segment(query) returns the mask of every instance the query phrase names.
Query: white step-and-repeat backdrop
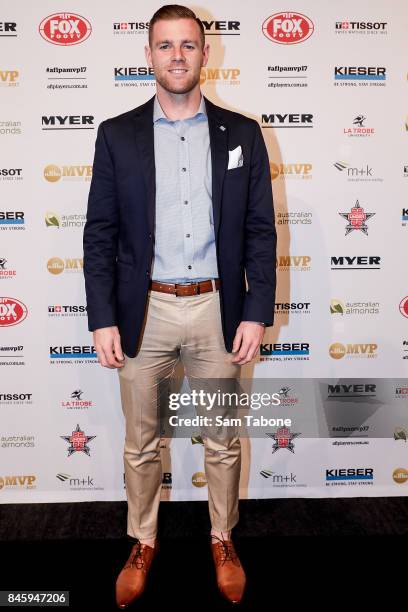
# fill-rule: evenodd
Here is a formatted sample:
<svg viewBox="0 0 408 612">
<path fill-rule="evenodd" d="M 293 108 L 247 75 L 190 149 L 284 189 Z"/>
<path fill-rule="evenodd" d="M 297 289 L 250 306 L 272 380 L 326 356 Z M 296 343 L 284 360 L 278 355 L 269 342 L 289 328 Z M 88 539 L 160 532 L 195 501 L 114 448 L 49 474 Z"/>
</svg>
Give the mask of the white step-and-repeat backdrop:
<svg viewBox="0 0 408 612">
<path fill-rule="evenodd" d="M 268 435 L 243 440 L 242 497 L 308 497 L 402 495 L 408 494 L 408 289 L 406 267 L 408 224 L 408 98 L 408 9 L 405 0 L 371 0 L 332 2 L 309 0 L 281 3 L 208 0 L 204 5 L 191 6 L 203 21 L 211 49 L 209 65 L 202 70 L 202 92 L 213 102 L 256 119 L 261 125 L 270 156 L 278 235 L 278 285 L 275 326 L 268 329 L 256 364 L 244 368 L 243 377 L 270 380 L 294 419 L 292 429 L 271 428 Z M 39 502 L 125 499 L 122 456 L 124 431 L 117 372 L 99 367 L 87 326 L 82 244 L 97 125 L 104 119 L 136 107 L 155 93 L 155 79 L 144 57 L 149 18 L 160 5 L 153 2 L 39 1 L 17 1 L 0 5 L 0 183 L 1 191 L 0 214 L 0 502 Z M 205 499 L 207 495 L 201 439 L 197 436 L 163 441 L 163 499 Z"/>
</svg>

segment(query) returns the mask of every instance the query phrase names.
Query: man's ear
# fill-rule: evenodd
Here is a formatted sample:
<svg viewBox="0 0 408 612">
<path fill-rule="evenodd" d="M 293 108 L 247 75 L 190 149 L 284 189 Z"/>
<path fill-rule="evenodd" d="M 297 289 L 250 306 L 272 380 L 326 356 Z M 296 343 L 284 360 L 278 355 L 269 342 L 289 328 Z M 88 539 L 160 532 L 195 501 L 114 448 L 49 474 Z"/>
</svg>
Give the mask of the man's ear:
<svg viewBox="0 0 408 612">
<path fill-rule="evenodd" d="M 144 47 L 146 60 L 150 68 L 152 68 L 151 56 L 150 47 L 149 45 L 145 45 Z"/>
</svg>

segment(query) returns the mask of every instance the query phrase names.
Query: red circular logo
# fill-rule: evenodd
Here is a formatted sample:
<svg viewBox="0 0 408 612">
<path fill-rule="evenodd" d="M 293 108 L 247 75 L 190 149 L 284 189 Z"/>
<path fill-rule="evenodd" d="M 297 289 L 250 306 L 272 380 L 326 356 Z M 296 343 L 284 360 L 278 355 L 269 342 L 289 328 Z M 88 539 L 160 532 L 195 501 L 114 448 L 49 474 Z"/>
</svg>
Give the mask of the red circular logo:
<svg viewBox="0 0 408 612">
<path fill-rule="evenodd" d="M 407 296 L 401 300 L 399 307 L 399 309 L 401 313 L 404 317 L 408 318 L 408 296 Z"/>
<path fill-rule="evenodd" d="M 28 311 L 26 305 L 17 299 L 9 297 L 0 297 L 0 327 L 3 327 L 15 325 L 21 323 L 27 316 Z"/>
<path fill-rule="evenodd" d="M 297 44 L 305 41 L 313 34 L 314 28 L 313 22 L 306 16 L 302 14 L 294 12 L 277 13 L 267 18 L 262 25 L 262 31 L 267 38 L 273 42 L 280 44 Z"/>
<path fill-rule="evenodd" d="M 41 36 L 47 41 L 53 44 L 64 46 L 75 45 L 84 42 L 90 36 L 92 29 L 90 22 L 82 16 L 71 13 L 56 13 L 47 17 L 40 23 L 39 30 Z"/>
</svg>

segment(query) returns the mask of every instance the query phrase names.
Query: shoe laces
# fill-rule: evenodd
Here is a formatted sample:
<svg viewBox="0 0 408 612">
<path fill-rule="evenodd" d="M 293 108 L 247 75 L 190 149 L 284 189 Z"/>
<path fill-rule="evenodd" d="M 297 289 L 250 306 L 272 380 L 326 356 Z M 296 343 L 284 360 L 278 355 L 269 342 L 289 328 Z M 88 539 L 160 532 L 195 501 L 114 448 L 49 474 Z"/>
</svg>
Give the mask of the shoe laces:
<svg viewBox="0 0 408 612">
<path fill-rule="evenodd" d="M 232 541 L 226 540 L 225 541 L 224 536 L 221 540 L 218 536 L 212 535 L 211 538 L 218 540 L 217 544 L 219 556 L 219 561 L 222 566 L 228 561 L 232 561 L 235 565 L 239 565 L 239 561 L 233 545 Z"/>
<path fill-rule="evenodd" d="M 142 542 L 138 541 L 135 545 L 134 549 L 131 554 L 131 556 L 125 568 L 131 568 L 135 565 L 137 569 L 143 569 L 145 565 L 145 560 L 143 555 L 145 546 L 140 543 Z"/>
</svg>

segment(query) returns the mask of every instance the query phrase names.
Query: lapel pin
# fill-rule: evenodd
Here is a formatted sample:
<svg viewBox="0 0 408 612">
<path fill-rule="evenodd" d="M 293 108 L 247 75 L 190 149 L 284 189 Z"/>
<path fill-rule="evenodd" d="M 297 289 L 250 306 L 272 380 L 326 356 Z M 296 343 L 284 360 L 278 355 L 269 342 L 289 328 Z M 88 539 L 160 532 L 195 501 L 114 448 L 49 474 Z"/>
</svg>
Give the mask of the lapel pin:
<svg viewBox="0 0 408 612">
<path fill-rule="evenodd" d="M 221 125 L 219 126 L 221 130 L 225 131 L 226 127 L 225 129 L 225 126 Z"/>
</svg>

